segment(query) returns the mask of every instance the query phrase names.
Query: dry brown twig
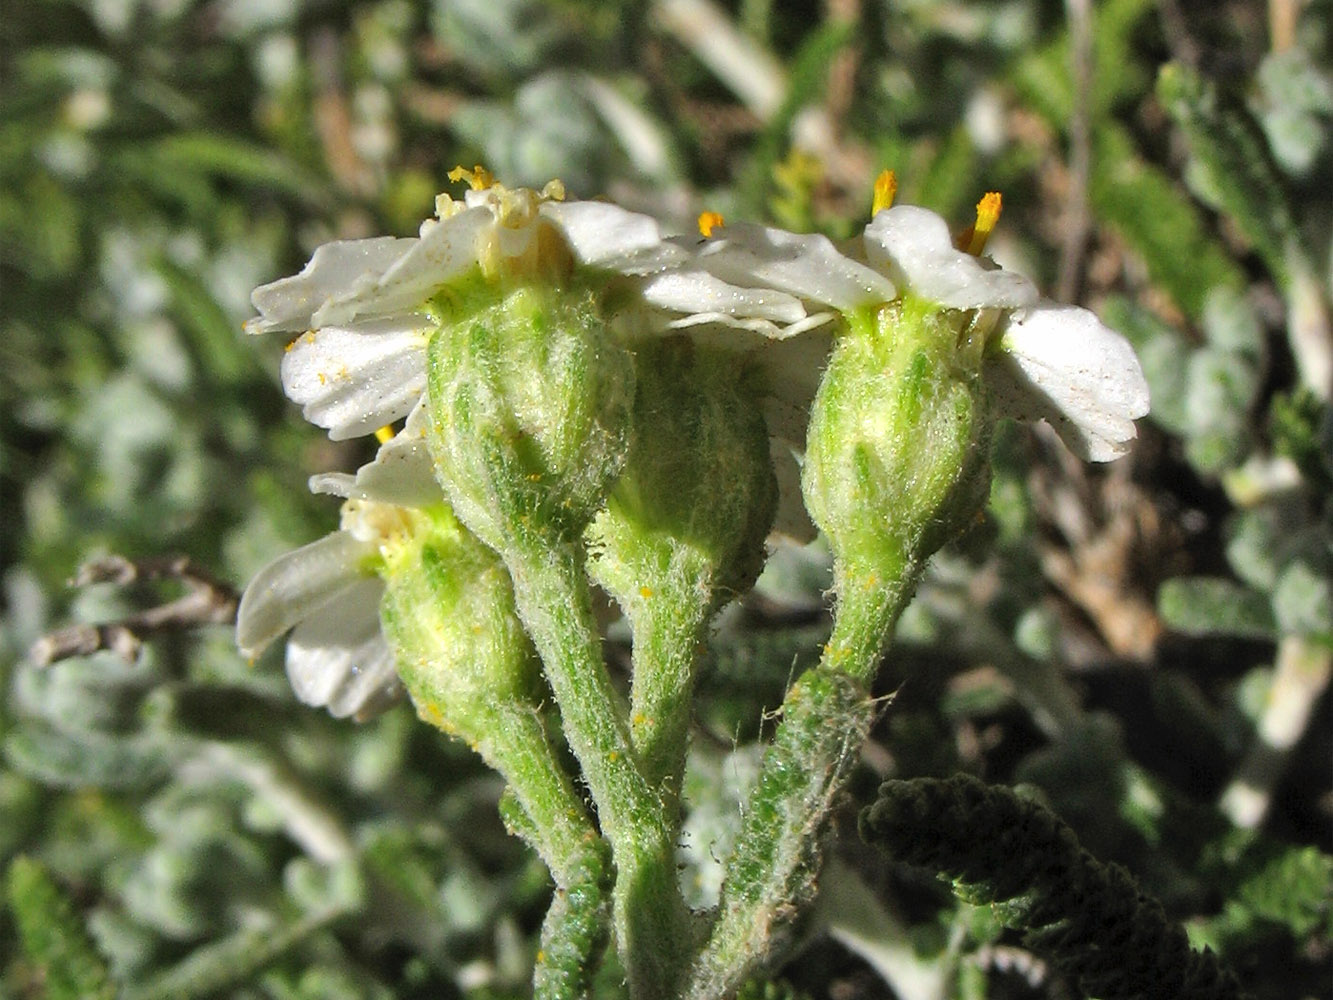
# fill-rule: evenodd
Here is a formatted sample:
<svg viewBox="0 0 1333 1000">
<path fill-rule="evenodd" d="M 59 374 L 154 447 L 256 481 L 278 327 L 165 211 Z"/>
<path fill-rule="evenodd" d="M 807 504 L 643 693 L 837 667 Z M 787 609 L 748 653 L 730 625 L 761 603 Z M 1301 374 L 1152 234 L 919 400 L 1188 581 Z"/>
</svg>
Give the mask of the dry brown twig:
<svg viewBox="0 0 1333 1000">
<path fill-rule="evenodd" d="M 131 664 L 136 661 L 144 641 L 155 635 L 175 631 L 190 631 L 204 625 L 235 623 L 239 596 L 235 588 L 202 570 L 181 555 L 151 557 L 135 561 L 113 554 L 91 558 L 82 565 L 69 585 L 82 588 L 97 583 L 111 583 L 122 587 L 145 581 L 175 581 L 186 586 L 186 593 L 176 599 L 128 616 L 116 622 L 72 625 L 49 633 L 36 641 L 29 650 L 29 659 L 39 666 L 46 666 L 61 660 L 105 650 L 113 652 Z"/>
</svg>

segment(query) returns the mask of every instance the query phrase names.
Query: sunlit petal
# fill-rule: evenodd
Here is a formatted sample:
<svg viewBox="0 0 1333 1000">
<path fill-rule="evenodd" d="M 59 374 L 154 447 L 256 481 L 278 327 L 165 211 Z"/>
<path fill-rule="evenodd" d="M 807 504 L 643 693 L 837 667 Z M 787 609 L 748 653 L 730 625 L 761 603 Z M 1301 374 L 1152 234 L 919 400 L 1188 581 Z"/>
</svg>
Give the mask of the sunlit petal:
<svg viewBox="0 0 1333 1000">
<path fill-rule="evenodd" d="M 916 206 L 901 205 L 879 212 L 865 229 L 865 249 L 869 262 L 918 297 L 945 307 L 957 309 L 1014 308 L 1030 305 L 1038 300 L 1038 291 L 1031 281 L 1017 273 L 990 266 L 982 259 L 954 249 L 946 222 L 934 213 Z"/>
<path fill-rule="evenodd" d="M 362 240 L 330 242 L 319 247 L 305 267 L 297 274 L 259 287 L 252 293 L 252 303 L 261 315 L 245 323 L 246 332 L 254 334 L 288 331 L 299 332 L 318 324 L 311 318 L 332 299 L 353 296 L 376 286 L 381 277 L 418 242 L 413 238 L 382 237 Z"/>
<path fill-rule="evenodd" d="M 302 703 L 325 708 L 336 717 L 372 714 L 372 706 L 380 707 L 392 703 L 400 689 L 392 655 L 380 630 L 379 606 L 385 585 L 377 578 L 366 578 L 353 583 L 296 627 L 287 644 L 286 670 L 294 691 Z"/>
<path fill-rule="evenodd" d="M 648 216 L 632 212 L 607 202 L 574 201 L 570 202 L 545 202 L 540 209 L 541 214 L 552 221 L 560 228 L 576 260 L 584 266 L 606 269 L 624 274 L 646 275 L 684 264 L 691 256 L 682 246 L 664 240 L 659 223 Z"/>
<path fill-rule="evenodd" d="M 797 234 L 778 229 L 738 223 L 724 227 L 718 236 L 701 247 L 700 261 L 710 272 L 730 283 L 777 289 L 810 301 L 824 303 L 845 311 L 870 303 L 892 300 L 897 292 L 889 277 L 842 254 L 827 237 L 816 234 Z"/>
<path fill-rule="evenodd" d="M 1149 412 L 1148 388 L 1136 355 L 1124 337 L 1101 324 L 1095 315 L 1085 309 L 1049 305 L 1013 314 L 999 335 L 999 354 L 994 358 L 991 386 L 1001 413 L 1026 419 L 1047 418 L 1075 454 L 1092 461 L 1108 461 L 1125 453 L 1136 434 L 1133 420 Z"/>
<path fill-rule="evenodd" d="M 281 556 L 260 570 L 243 594 L 238 611 L 236 642 L 244 655 L 254 658 L 271 643 L 314 611 L 325 605 L 360 576 L 360 566 L 375 550 L 373 545 L 358 541 L 347 532 L 335 532 L 314 542 Z"/>
<path fill-rule="evenodd" d="M 287 396 L 303 406 L 305 418 L 328 430 L 336 441 L 368 433 L 407 415 L 420 399 L 425 387 L 425 354 L 428 326 L 422 316 L 405 317 L 364 323 L 352 328 L 328 327 L 303 335 L 292 344 L 282 361 L 282 379 Z"/>
</svg>

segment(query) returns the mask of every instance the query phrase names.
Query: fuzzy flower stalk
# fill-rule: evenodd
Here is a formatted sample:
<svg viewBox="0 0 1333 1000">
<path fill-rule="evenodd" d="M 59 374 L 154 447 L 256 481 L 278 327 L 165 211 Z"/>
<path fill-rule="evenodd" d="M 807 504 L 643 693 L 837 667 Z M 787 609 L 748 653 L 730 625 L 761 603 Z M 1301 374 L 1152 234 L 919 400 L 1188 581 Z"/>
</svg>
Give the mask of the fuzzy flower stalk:
<svg viewBox="0 0 1333 1000">
<path fill-rule="evenodd" d="M 896 183 L 887 171 L 877 182 L 873 217 L 860 240 L 840 251 L 827 240 L 753 226 L 725 227 L 712 233 L 703 258 L 712 272 L 736 284 L 775 285 L 812 305 L 836 310 L 838 318 L 819 382 L 803 400 L 798 382 L 783 400 L 789 414 L 806 417 L 802 484 L 806 509 L 833 549 L 835 607 L 834 626 L 818 668 L 794 683 L 747 809 L 736 852 L 727 864 L 719 918 L 691 976 L 690 997 L 726 995 L 791 941 L 793 901 L 811 898 L 819 866 L 820 832 L 860 744 L 820 738 L 826 727 L 854 735 L 868 732 L 876 708 L 868 693 L 885 646 L 931 555 L 977 518 L 989 493 L 991 431 L 998 416 L 1048 420 L 1081 457 L 1104 462 L 1125 453 L 1135 434 L 1133 420 L 1148 411 L 1147 385 L 1129 344 L 1086 311 L 1041 302 L 1031 282 L 980 257 L 1000 212 L 999 195 L 987 195 L 978 207 L 977 223 L 955 245 L 943 220 L 925 209 L 892 205 Z"/>
<path fill-rule="evenodd" d="M 1042 304 L 1031 283 L 980 256 L 999 211 L 998 199 L 983 200 L 976 226 L 956 248 L 942 219 L 917 207 L 892 207 L 891 175 L 878 185 L 874 217 L 859 240 L 840 248 L 825 238 L 702 218 L 702 238 L 664 236 L 656 221 L 603 202 L 567 201 L 557 181 L 540 191 L 504 188 L 479 167 L 451 174 L 471 187 L 460 201 L 443 194 L 419 236 L 326 244 L 300 273 L 256 290 L 250 332 L 292 334 L 281 372 L 287 394 L 336 439 L 376 434 L 380 451 L 354 475 L 319 474 L 311 488 L 345 498 L 343 529 L 268 566 L 245 592 L 237 641 L 251 656 L 290 629 L 287 667 L 299 697 L 341 715 L 371 716 L 405 688 L 423 719 L 469 743 L 508 778 L 515 802 L 508 820 L 540 850 L 558 884 L 536 980 L 539 996 L 583 996 L 609 927 L 634 1000 L 726 997 L 785 945 L 794 914 L 814 893 L 820 830 L 875 715 L 867 690 L 884 647 L 930 556 L 976 517 L 988 492 L 990 431 L 999 416 L 1049 420 L 1078 454 L 1100 462 L 1124 453 L 1148 404 L 1142 376 L 1128 344 L 1085 311 Z M 806 538 L 818 527 L 835 555 L 836 622 L 821 664 L 792 686 L 713 915 L 690 914 L 682 901 L 674 859 L 698 648 L 717 609 L 753 586 L 770 531 Z M 632 627 L 633 659 L 628 705 L 604 665 L 593 585 L 612 596 Z M 541 707 L 551 694 L 579 774 L 565 772 Z"/>
</svg>

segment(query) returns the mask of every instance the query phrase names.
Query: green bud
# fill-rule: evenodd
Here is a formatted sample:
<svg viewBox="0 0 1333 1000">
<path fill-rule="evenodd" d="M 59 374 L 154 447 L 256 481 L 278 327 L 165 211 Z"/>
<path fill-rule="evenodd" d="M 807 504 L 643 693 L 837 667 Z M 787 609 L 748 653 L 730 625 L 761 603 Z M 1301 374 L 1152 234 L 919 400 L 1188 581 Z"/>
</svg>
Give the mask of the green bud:
<svg viewBox="0 0 1333 1000">
<path fill-rule="evenodd" d="M 764 562 L 764 543 L 775 513 L 777 494 L 765 424 L 759 408 L 757 392 L 735 356 L 700 349 L 685 337 L 651 343 L 635 353 L 637 389 L 633 416 L 634 433 L 625 468 L 589 532 L 590 569 L 596 579 L 633 616 L 635 609 L 652 601 L 656 588 L 687 583 L 705 617 L 751 587 Z"/>
<path fill-rule="evenodd" d="M 518 615 L 511 579 L 500 557 L 459 523 L 443 505 L 430 512 L 414 512 L 412 525 L 382 548 L 385 591 L 381 604 L 382 630 L 393 651 L 400 677 L 422 720 L 465 741 L 509 782 L 513 803 L 505 810 L 510 829 L 533 844 L 549 867 L 560 891 L 579 898 L 567 907 L 588 948 L 594 951 L 607 923 L 606 848 L 549 737 L 541 709 L 548 693 L 541 681 L 538 655 Z"/>
<path fill-rule="evenodd" d="M 812 409 L 801 489 L 813 520 L 829 539 L 835 556 L 863 587 L 911 585 L 926 558 L 972 522 L 984 503 L 989 481 L 988 441 L 990 425 L 979 367 L 981 332 L 962 315 L 909 297 L 849 318 L 849 330 L 839 338 Z"/>
<path fill-rule="evenodd" d="M 436 302 L 440 325 L 428 348 L 429 445 L 438 476 L 459 517 L 475 534 L 498 551 L 509 552 L 516 540 L 577 539 L 602 504 L 628 450 L 629 422 L 634 393 L 634 374 L 630 354 L 610 337 L 593 292 L 523 284 L 473 309 L 453 302 Z"/>
<path fill-rule="evenodd" d="M 498 707 L 508 704 L 534 705 L 539 695 L 539 662 L 516 612 L 510 579 L 500 559 L 441 508 L 400 542 L 386 549 L 382 574 L 387 588 L 381 604 L 382 627 L 396 658 L 398 672 L 422 720 L 462 739 L 486 753 L 489 726 Z"/>
<path fill-rule="evenodd" d="M 634 434 L 625 469 L 588 533 L 589 573 L 621 604 L 634 628 L 631 736 L 649 783 L 674 796 L 682 776 L 698 647 L 717 608 L 750 588 L 763 564 L 765 540 L 775 513 L 777 494 L 766 429 L 755 392 L 737 357 L 700 348 L 684 337 L 645 345 L 636 353 L 637 387 L 633 418 Z"/>
</svg>

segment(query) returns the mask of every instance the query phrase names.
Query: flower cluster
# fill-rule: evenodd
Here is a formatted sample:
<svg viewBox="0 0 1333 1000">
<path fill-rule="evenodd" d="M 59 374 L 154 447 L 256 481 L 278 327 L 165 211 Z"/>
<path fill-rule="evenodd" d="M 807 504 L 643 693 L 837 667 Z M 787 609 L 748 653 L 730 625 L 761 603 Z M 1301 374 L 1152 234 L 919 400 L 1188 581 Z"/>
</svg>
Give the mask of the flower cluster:
<svg viewBox="0 0 1333 1000">
<path fill-rule="evenodd" d="M 757 370 L 780 495 L 776 530 L 808 538 L 810 525 L 797 486 L 811 408 L 833 347 L 887 308 L 913 307 L 948 321 L 981 374 L 990 414 L 1050 422 L 1074 453 L 1097 462 L 1124 455 L 1149 404 L 1144 379 L 1129 343 L 1086 310 L 1043 302 L 1031 282 L 980 255 L 998 213 L 998 199 L 983 199 L 976 225 L 959 250 L 942 218 L 922 208 L 892 205 L 892 176 L 880 178 L 873 217 L 860 238 L 840 247 L 826 238 L 710 218 L 701 237 L 666 237 L 655 220 L 605 202 L 567 200 L 558 181 L 539 191 L 504 188 L 478 168 L 449 175 L 471 185 L 461 201 L 442 195 L 418 237 L 336 242 L 320 247 L 300 273 L 257 289 L 248 333 L 294 333 L 281 367 L 284 388 L 309 419 L 338 440 L 375 432 L 382 443 L 375 460 L 354 474 L 315 475 L 310 488 L 346 498 L 342 530 L 274 561 L 247 588 L 240 611 L 237 643 L 251 657 L 289 629 L 287 668 L 299 698 L 340 715 L 372 715 L 398 692 L 392 656 L 380 633 L 378 616 L 384 548 L 411 524 L 410 510 L 445 503 L 428 447 L 428 344 L 444 326 L 520 287 L 592 288 L 607 331 L 631 351 L 646 338 L 679 338 L 732 354 L 738 366 Z"/>
</svg>

